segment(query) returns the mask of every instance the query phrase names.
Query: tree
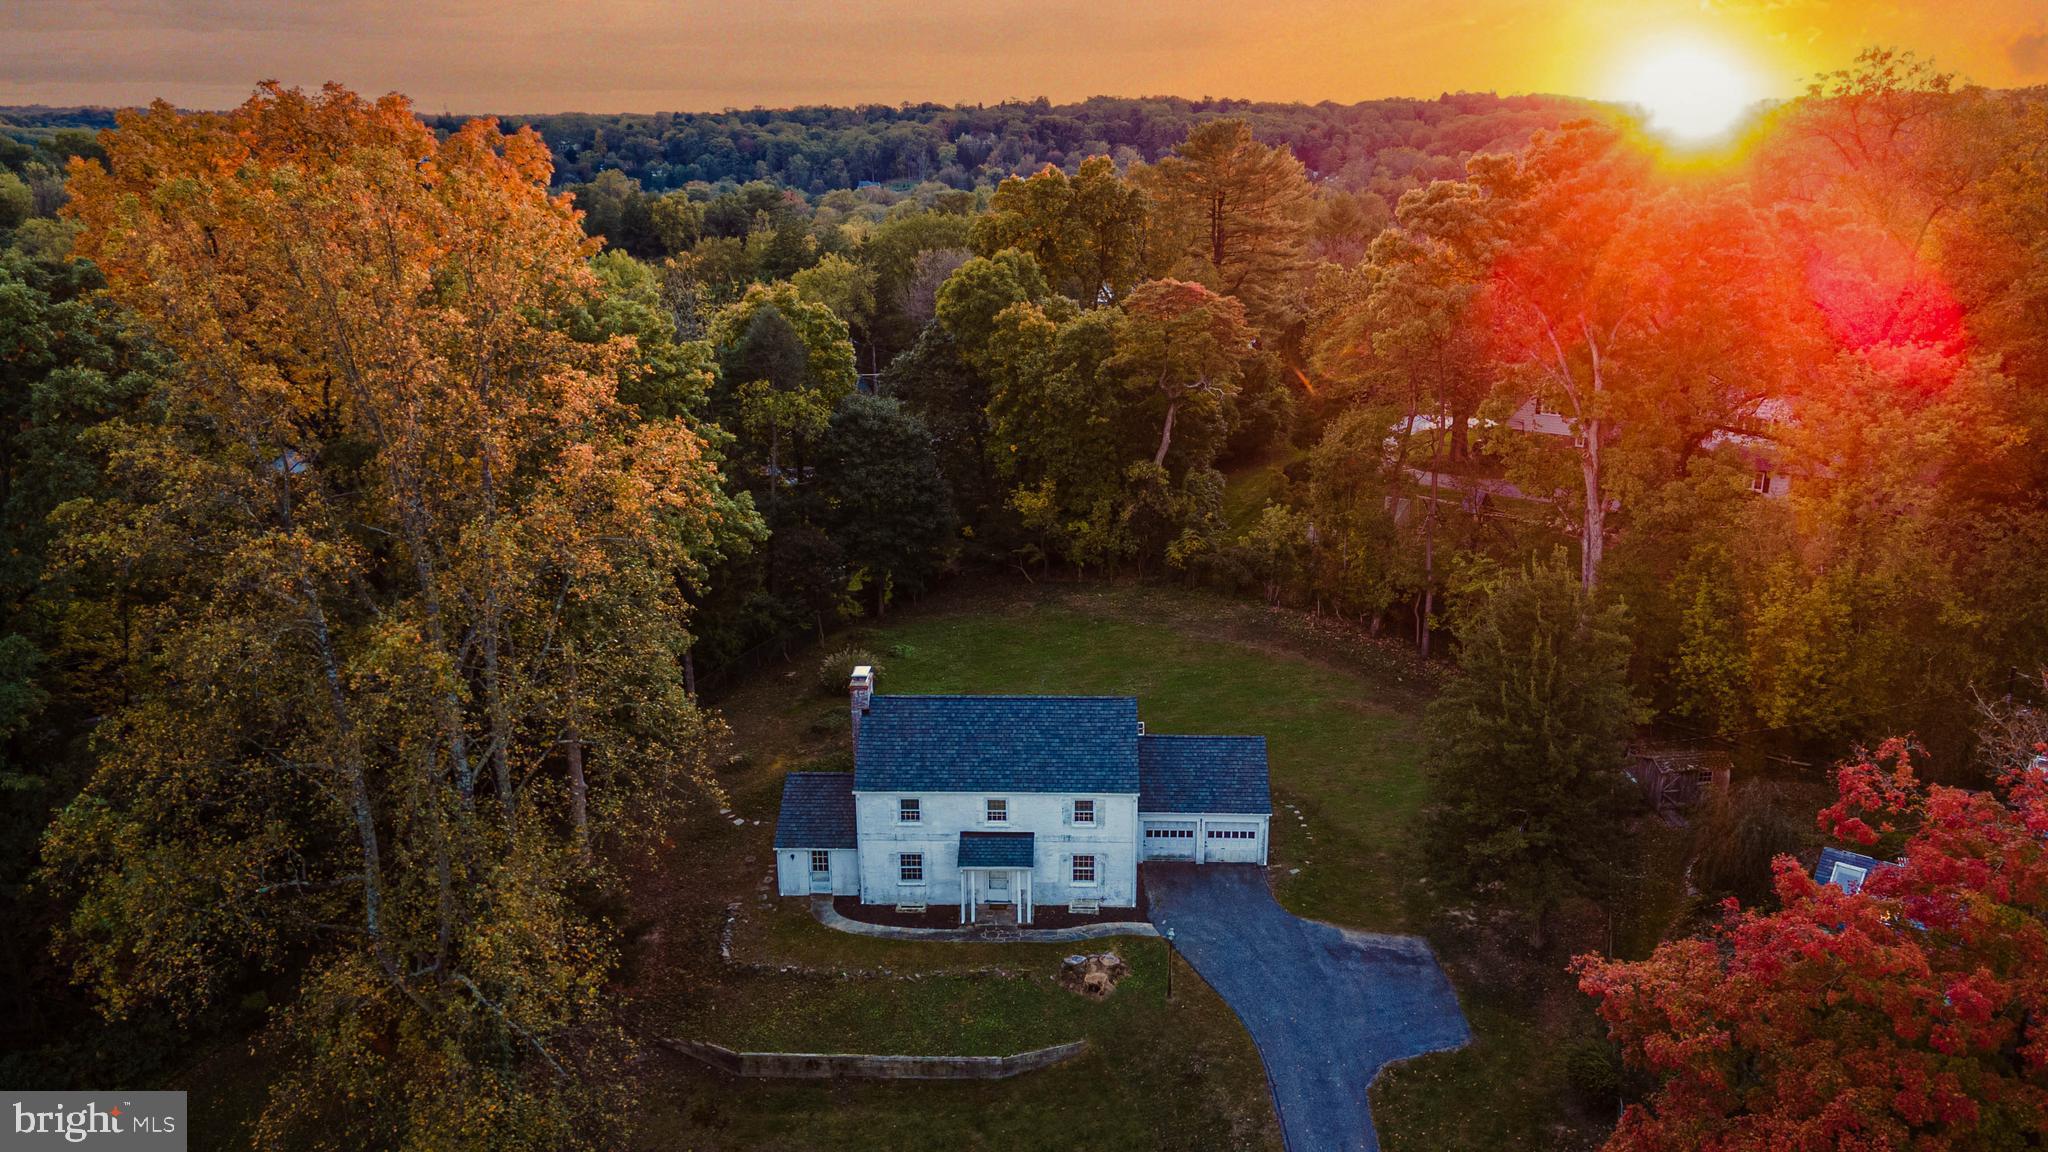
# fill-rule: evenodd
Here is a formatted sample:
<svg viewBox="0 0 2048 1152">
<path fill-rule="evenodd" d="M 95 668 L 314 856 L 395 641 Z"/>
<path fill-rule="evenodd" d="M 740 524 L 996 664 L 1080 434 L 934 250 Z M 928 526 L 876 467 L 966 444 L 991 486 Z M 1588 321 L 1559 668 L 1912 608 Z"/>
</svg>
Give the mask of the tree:
<svg viewBox="0 0 2048 1152">
<path fill-rule="evenodd" d="M 1287 148 L 1257 143 L 1246 121 L 1228 119 L 1205 122 L 1193 128 L 1172 155 L 1133 173 L 1133 180 L 1151 196 L 1160 224 L 1169 274 L 1200 282 L 1218 292 L 1243 299 L 1248 314 L 1267 331 L 1283 329 L 1294 311 L 1289 300 L 1303 266 L 1303 246 L 1309 217 L 1314 208 L 1313 191 L 1300 160 Z"/>
<path fill-rule="evenodd" d="M 800 296 L 810 302 L 823 305 L 845 322 L 850 334 L 859 333 L 861 343 L 868 347 L 872 370 L 875 352 L 870 332 L 876 312 L 875 273 L 840 255 L 832 254 L 825 257 L 818 263 L 793 275 L 791 281 Z"/>
<path fill-rule="evenodd" d="M 1362 277 L 1364 292 L 1338 292 L 1339 303 L 1313 313 L 1310 334 L 1313 363 L 1320 372 L 1365 402 L 1398 407 L 1394 477 L 1404 483 L 1414 449 L 1424 449 L 1429 492 L 1423 504 L 1421 541 L 1423 556 L 1416 634 L 1419 651 L 1428 655 L 1437 583 L 1436 529 L 1440 518 L 1440 465 L 1445 456 L 1455 462 L 1468 457 L 1468 427 L 1490 380 L 1485 334 L 1476 313 L 1485 278 L 1476 242 L 1484 216 L 1474 186 L 1441 181 L 1402 197 L 1394 224 L 1372 241 Z"/>
<path fill-rule="evenodd" d="M 590 236 L 603 239 L 609 247 L 621 249 L 641 258 L 661 255 L 662 243 L 645 196 L 638 181 L 616 170 L 605 170 L 589 183 L 578 186 L 571 192 L 577 207 L 584 215 L 583 226 Z"/>
<path fill-rule="evenodd" d="M 1221 296 L 1198 284 L 1164 279 L 1139 286 L 1125 303 L 1117 332 L 1117 351 L 1113 367 L 1127 374 L 1132 388 L 1162 408 L 1160 436 L 1152 463 L 1164 467 L 1173 439 L 1176 422 L 1182 412 L 1213 419 L 1222 412 L 1224 403 L 1235 394 L 1243 367 L 1252 352 L 1253 336 L 1245 321 L 1245 307 L 1234 298 Z"/>
<path fill-rule="evenodd" d="M 1340 615 L 1372 621 L 1374 625 L 1409 583 L 1408 559 L 1388 496 L 1402 475 L 1390 469 L 1386 444 L 1391 412 L 1385 408 L 1355 407 L 1338 413 L 1310 453 L 1305 502 L 1315 541 L 1313 563 L 1319 605 L 1325 603 Z"/>
<path fill-rule="evenodd" d="M 44 264 L 0 254 L 0 524 L 8 546 L 0 562 L 0 795 L 0 914 L 17 927 L 0 957 L 0 1045 L 16 1053 L 8 1069 L 20 1083 L 34 1070 L 68 1062 L 62 1049 L 109 1043 L 106 1035 L 89 1026 L 79 1000 L 49 956 L 54 909 L 31 882 L 48 820 L 83 787 L 92 765 L 85 737 L 97 719 L 120 705 L 124 689 L 117 627 L 120 605 L 97 599 L 62 571 L 52 571 L 53 512 L 73 501 L 104 493 L 104 480 L 94 452 L 84 443 L 95 425 L 117 418 L 148 424 L 157 416 L 148 402 L 170 362 L 132 316 L 105 297 L 99 272 L 90 263 Z"/>
<path fill-rule="evenodd" d="M 1455 880 L 1470 890 L 1497 889 L 1508 902 L 1531 913 L 1540 948 L 1551 912 L 1566 898 L 1605 888 L 1613 854 L 1626 839 L 1620 820 L 1622 754 L 1639 712 L 1627 684 L 1628 641 L 1625 612 L 1618 606 L 1599 606 L 1558 557 L 1508 574 L 1457 624 L 1459 672 L 1427 713 L 1427 747 L 1434 853 Z"/>
<path fill-rule="evenodd" d="M 941 326 L 928 327 L 912 348 L 892 362 L 881 378 L 881 394 L 896 400 L 929 431 L 937 451 L 940 469 L 951 487 L 956 521 L 972 526 L 980 524 L 1001 499 L 989 446 L 989 389 L 986 379 L 965 364 L 952 337 Z"/>
<path fill-rule="evenodd" d="M 1110 157 L 1097 155 L 1083 161 L 1073 177 L 1050 164 L 1028 178 L 1010 177 L 1002 182 L 991 197 L 988 213 L 975 219 L 973 236 L 983 256 L 1013 247 L 1032 256 L 1053 288 L 1088 308 L 1118 302 L 1140 278 L 1147 220 L 1143 193 L 1120 178 Z"/>
<path fill-rule="evenodd" d="M 805 361 L 807 385 L 823 393 L 828 405 L 857 387 L 856 362 L 847 324 L 825 305 L 805 299 L 791 283 L 780 282 L 770 285 L 750 285 L 741 299 L 714 314 L 705 337 L 725 365 L 759 312 L 772 308 L 800 341 Z M 724 380 L 727 385 L 762 377 L 728 369 Z"/>
<path fill-rule="evenodd" d="M 48 831 L 48 880 L 75 902 L 61 946 L 111 1015 L 157 1001 L 188 1017 L 218 1001 L 258 967 L 286 973 L 295 991 L 271 1025 L 292 1060 L 274 1085 L 257 1140 L 323 1146 L 608 1147 L 618 1130 L 614 1069 L 622 1038 L 606 1004 L 617 939 L 577 895 L 609 885 L 619 860 L 708 782 L 719 726 L 687 697 L 680 660 L 690 641 L 682 589 L 701 577 L 724 511 L 702 440 L 680 420 L 639 420 L 613 393 L 630 341 L 579 342 L 555 321 L 597 290 L 569 200 L 548 195 L 549 156 L 537 137 L 476 120 L 439 140 L 397 95 L 370 103 L 335 85 L 311 95 L 271 84 L 231 113 L 124 112 L 105 163 L 73 162 L 71 214 L 84 226 L 79 248 L 182 363 L 156 400 L 170 415 L 161 426 L 115 420 L 93 434 L 110 470 L 110 492 L 63 508 L 60 559 L 80 579 L 107 579 L 138 606 L 125 636 L 129 696 L 98 729 L 102 755 L 90 785 Z"/>
<path fill-rule="evenodd" d="M 12 172 L 0 170 L 0 229 L 13 229 L 31 217 L 35 208 L 33 192 L 25 182 Z"/>
<path fill-rule="evenodd" d="M 1063 318 L 1031 303 L 1018 303 L 998 314 L 989 346 L 989 360 L 994 366 L 988 397 L 989 450 L 998 473 L 1015 487 L 1011 502 L 1042 542 L 1041 549 L 1077 561 L 1083 553 L 1098 562 L 1120 552 L 1107 543 L 1114 531 L 1110 525 L 1134 451 L 1129 433 L 1135 424 L 1129 395 L 1109 368 L 1118 351 L 1118 313 L 1106 308 Z M 1093 542 L 1075 551 L 1078 541 Z"/>
<path fill-rule="evenodd" d="M 1649 959 L 1632 962 L 1581 956 L 1574 967 L 1627 1061 L 1655 1079 L 1654 1091 L 1626 1109 L 1607 1147 L 1618 1152 L 1661 1150 L 1984 1149 L 2033 1147 L 2048 1118 L 2048 853 L 2040 833 L 2048 824 L 2048 775 L 2034 768 L 2005 773 L 1996 792 L 1921 786 L 1910 745 L 1893 739 L 1838 770 L 1839 800 L 1821 815 L 1822 827 L 1861 846 L 1904 844 L 1899 863 L 1872 873 L 1855 895 L 1813 881 L 1789 855 L 1776 858 L 1777 912 L 1745 912 L 1731 906 L 1723 923 L 1707 936 L 1660 945 Z"/>
<path fill-rule="evenodd" d="M 1014 304 L 1039 302 L 1051 293 L 1034 258 L 1016 249 L 1005 249 L 990 257 L 975 257 L 960 266 L 941 286 L 936 301 L 936 319 L 955 340 L 965 361 L 986 373 L 993 370 L 988 351 L 998 315 Z"/>
<path fill-rule="evenodd" d="M 648 206 L 649 222 L 653 237 L 665 254 L 671 255 L 685 252 L 694 247 L 703 236 L 705 211 L 701 203 L 692 200 L 685 191 L 673 191 L 653 200 Z"/>
<path fill-rule="evenodd" d="M 820 478 L 832 507 L 829 530 L 850 564 L 872 586 L 876 617 L 881 617 L 895 589 L 921 589 L 941 563 L 954 526 L 948 490 L 930 431 L 896 401 L 855 393 L 841 400 L 820 447 Z"/>
<path fill-rule="evenodd" d="M 803 473 L 802 467 L 785 468 L 784 445 L 804 446 L 824 430 L 832 412 L 833 398 L 817 385 L 804 341 L 778 308 L 770 304 L 754 309 L 737 341 L 726 349 L 721 374 L 732 390 L 734 427 L 746 434 L 763 465 L 771 519 L 776 510 L 782 490 Z"/>
</svg>

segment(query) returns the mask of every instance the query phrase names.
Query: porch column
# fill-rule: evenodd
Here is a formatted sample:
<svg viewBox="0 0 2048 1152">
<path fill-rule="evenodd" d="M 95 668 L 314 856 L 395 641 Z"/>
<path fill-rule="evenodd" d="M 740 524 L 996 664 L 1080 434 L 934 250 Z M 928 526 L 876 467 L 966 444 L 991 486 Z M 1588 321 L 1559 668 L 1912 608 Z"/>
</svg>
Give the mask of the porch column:
<svg viewBox="0 0 2048 1152">
<path fill-rule="evenodd" d="M 1032 873 L 1027 870 L 1019 873 L 1020 900 L 1022 901 L 1022 923 L 1027 924 L 1032 923 L 1035 906 L 1035 894 L 1032 890 L 1031 883 Z"/>
<path fill-rule="evenodd" d="M 969 897 L 967 886 L 970 874 L 963 869 L 960 874 L 960 923 L 965 924 L 968 919 Z"/>
</svg>

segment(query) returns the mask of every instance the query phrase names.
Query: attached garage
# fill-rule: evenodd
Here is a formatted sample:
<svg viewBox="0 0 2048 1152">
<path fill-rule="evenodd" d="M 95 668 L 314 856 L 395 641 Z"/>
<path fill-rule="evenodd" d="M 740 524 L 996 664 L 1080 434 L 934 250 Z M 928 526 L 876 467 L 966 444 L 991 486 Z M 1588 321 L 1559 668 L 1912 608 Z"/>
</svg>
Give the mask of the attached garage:
<svg viewBox="0 0 2048 1152">
<path fill-rule="evenodd" d="M 1194 820 L 1161 820 L 1147 819 L 1142 821 L 1143 832 L 1140 859 L 1194 860 L 1196 855 L 1198 825 Z"/>
<path fill-rule="evenodd" d="M 1202 863 L 1267 863 L 1267 836 L 1271 813 L 1266 747 L 1263 737 L 1203 736 L 1164 736 L 1147 734 L 1139 739 L 1141 860 L 1178 860 Z"/>
<path fill-rule="evenodd" d="M 1264 863 L 1263 822 L 1212 820 L 1205 822 L 1202 858 L 1204 862 L 1229 863 Z"/>
</svg>

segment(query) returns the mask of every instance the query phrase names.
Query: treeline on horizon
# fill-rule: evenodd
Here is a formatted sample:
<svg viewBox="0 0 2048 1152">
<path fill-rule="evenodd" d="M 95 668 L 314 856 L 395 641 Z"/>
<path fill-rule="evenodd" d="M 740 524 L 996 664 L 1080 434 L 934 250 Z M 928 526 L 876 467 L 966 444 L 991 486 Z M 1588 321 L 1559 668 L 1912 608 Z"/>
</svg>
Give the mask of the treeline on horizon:
<svg viewBox="0 0 2048 1152">
<path fill-rule="evenodd" d="M 654 192 L 696 184 L 766 180 L 813 195 L 870 184 L 938 183 L 958 189 L 993 186 L 1008 175 L 1027 175 L 1047 163 L 1068 168 L 1091 154 L 1152 163 L 1171 150 L 1197 122 L 1225 117 L 1245 120 L 1263 143 L 1288 146 L 1313 179 L 1356 191 L 1387 191 L 1386 183 L 1456 177 L 1470 154 L 1518 148 L 1534 131 L 1606 109 L 1594 101 L 1561 96 L 1447 93 L 1434 98 L 1388 98 L 1348 104 L 1153 97 L 1099 97 L 1059 105 L 1045 99 L 972 106 L 925 103 L 657 113 L 565 113 L 499 116 L 506 129 L 531 125 L 551 147 L 557 184 L 587 183 L 605 170 L 619 171 Z M 114 108 L 0 107 L 0 135 L 32 148 L 66 130 L 92 132 L 114 127 Z M 421 118 L 444 135 L 471 117 L 429 113 Z"/>
</svg>

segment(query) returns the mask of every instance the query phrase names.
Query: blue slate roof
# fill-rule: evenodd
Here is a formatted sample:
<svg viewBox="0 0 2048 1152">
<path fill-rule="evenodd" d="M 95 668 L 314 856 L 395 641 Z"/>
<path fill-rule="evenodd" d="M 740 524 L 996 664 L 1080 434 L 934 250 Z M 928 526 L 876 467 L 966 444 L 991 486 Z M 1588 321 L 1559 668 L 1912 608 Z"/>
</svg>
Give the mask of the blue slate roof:
<svg viewBox="0 0 2048 1152">
<path fill-rule="evenodd" d="M 1824 885 L 1834 882 L 1834 866 L 1839 863 L 1864 870 L 1866 880 L 1881 870 L 1897 866 L 1862 854 L 1830 847 L 1822 848 L 1821 856 L 1815 867 L 1814 878 L 1816 882 Z M 1853 892 L 1846 884 L 1836 885 Z"/>
<path fill-rule="evenodd" d="M 855 759 L 855 788 L 861 791 L 1139 793 L 1137 701 L 1129 697 L 1041 696 L 876 695 L 860 720 Z"/>
<path fill-rule="evenodd" d="M 980 832 L 964 831 L 959 834 L 958 867 L 1019 868 L 1033 868 L 1035 860 L 1035 836 L 1029 832 Z"/>
<path fill-rule="evenodd" d="M 1139 738 L 1140 812 L 1233 813 L 1271 814 L 1266 742 L 1264 736 L 1218 736 L 1148 735 Z"/>
<path fill-rule="evenodd" d="M 853 774 L 841 772 L 792 772 L 786 775 L 774 841 L 775 848 L 825 849 L 857 847 L 852 789 L 854 780 Z"/>
</svg>

